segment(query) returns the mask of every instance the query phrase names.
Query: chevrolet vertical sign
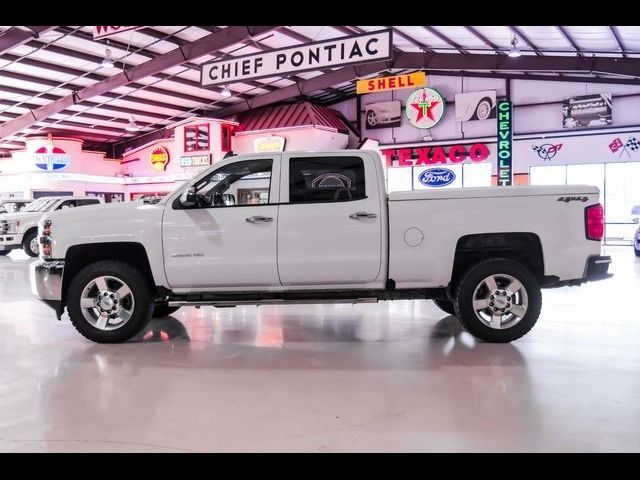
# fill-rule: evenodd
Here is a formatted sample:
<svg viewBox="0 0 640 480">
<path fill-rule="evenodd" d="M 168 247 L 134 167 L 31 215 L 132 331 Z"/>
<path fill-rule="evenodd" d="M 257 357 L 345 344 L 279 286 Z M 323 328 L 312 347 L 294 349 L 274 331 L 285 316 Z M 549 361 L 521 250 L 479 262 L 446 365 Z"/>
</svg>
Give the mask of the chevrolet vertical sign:
<svg viewBox="0 0 640 480">
<path fill-rule="evenodd" d="M 497 182 L 498 186 L 512 186 L 512 109 L 510 101 L 503 100 L 498 102 L 497 107 L 497 130 L 498 134 L 497 145 Z"/>
<path fill-rule="evenodd" d="M 203 64 L 201 71 L 201 86 L 208 86 L 241 82 L 251 79 L 280 76 L 286 77 L 290 73 L 339 67 L 353 64 L 382 61 L 391 59 L 393 54 L 391 29 L 386 29 L 353 36 L 315 42 L 302 45 L 271 50 L 263 52 L 217 60 Z"/>
</svg>

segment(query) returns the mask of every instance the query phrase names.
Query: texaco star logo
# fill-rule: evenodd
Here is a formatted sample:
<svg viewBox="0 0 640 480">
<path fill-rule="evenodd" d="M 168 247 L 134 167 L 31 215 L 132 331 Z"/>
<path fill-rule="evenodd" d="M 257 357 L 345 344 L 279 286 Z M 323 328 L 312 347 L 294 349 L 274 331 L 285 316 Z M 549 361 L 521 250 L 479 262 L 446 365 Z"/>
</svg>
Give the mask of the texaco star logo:
<svg viewBox="0 0 640 480">
<path fill-rule="evenodd" d="M 441 95 L 436 90 L 429 88 L 422 88 L 412 93 L 407 100 L 405 110 L 407 117 L 411 124 L 418 128 L 428 129 L 436 125 L 442 119 L 444 112 L 445 102 Z"/>
</svg>

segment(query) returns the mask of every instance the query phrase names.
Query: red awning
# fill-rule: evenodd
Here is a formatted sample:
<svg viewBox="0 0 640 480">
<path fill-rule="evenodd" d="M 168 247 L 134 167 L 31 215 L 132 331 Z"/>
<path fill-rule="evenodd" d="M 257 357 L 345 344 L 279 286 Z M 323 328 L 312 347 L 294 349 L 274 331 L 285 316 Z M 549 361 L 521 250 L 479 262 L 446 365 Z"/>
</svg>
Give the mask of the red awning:
<svg viewBox="0 0 640 480">
<path fill-rule="evenodd" d="M 294 104 L 288 104 L 271 107 L 266 107 L 241 113 L 238 117 L 239 126 L 236 132 L 242 132 L 272 130 L 306 126 L 315 127 L 326 127 L 335 129 L 340 133 L 348 134 L 349 130 L 354 130 L 341 113 L 335 110 L 325 107 L 314 105 L 309 102 L 302 102 Z"/>
</svg>

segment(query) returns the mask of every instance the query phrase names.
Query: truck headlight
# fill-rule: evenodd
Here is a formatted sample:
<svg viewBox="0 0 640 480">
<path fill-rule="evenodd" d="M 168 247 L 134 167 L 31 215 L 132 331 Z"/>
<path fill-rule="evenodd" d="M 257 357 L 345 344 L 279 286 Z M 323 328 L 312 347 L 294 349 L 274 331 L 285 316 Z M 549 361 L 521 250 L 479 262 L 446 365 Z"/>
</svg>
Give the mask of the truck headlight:
<svg viewBox="0 0 640 480">
<path fill-rule="evenodd" d="M 46 259 L 50 259 L 52 254 L 52 241 L 51 237 L 52 227 L 52 220 L 45 220 L 41 225 L 39 239 L 40 253 L 41 257 Z"/>
</svg>

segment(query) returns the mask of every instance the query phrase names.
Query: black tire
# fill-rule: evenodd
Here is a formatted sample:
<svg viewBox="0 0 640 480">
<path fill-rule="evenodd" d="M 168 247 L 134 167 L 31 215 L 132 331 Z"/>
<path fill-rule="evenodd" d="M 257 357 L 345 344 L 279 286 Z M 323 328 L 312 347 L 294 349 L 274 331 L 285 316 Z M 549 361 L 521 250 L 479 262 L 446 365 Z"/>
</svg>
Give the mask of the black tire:
<svg viewBox="0 0 640 480">
<path fill-rule="evenodd" d="M 10 250 L 0 250 L 0 256 L 5 256 L 9 254 Z"/>
<path fill-rule="evenodd" d="M 634 251 L 636 256 L 640 256 L 640 250 L 634 247 Z"/>
<path fill-rule="evenodd" d="M 366 122 L 369 127 L 374 127 L 378 125 L 377 115 L 375 111 L 373 110 L 367 110 L 365 118 L 366 118 Z"/>
<path fill-rule="evenodd" d="M 151 319 L 154 306 L 154 297 L 150 283 L 146 277 L 136 268 L 124 262 L 111 260 L 104 260 L 90 264 L 79 272 L 73 279 L 69 287 L 67 298 L 67 307 L 70 319 L 75 328 L 87 339 L 100 343 L 117 343 L 126 341 L 141 331 Z M 112 330 L 102 330 L 94 326 L 84 317 L 80 304 L 83 290 L 91 281 L 100 276 L 112 276 L 122 280 L 128 285 L 131 291 L 131 295 L 135 303 L 129 320 L 120 327 Z"/>
<path fill-rule="evenodd" d="M 164 317 L 168 316 L 180 309 L 182 307 L 176 306 L 170 308 L 166 302 L 155 303 L 153 314 L 152 313 L 153 318 L 157 318 Z"/>
<path fill-rule="evenodd" d="M 476 337 L 490 343 L 504 343 L 513 341 L 521 337 L 533 328 L 540 314 L 542 299 L 539 283 L 533 274 L 522 264 L 513 260 L 500 258 L 481 261 L 469 269 L 459 282 L 454 303 L 457 316 L 466 330 Z M 502 274 L 510 275 L 521 283 L 527 295 L 528 303 L 526 311 L 520 320 L 511 327 L 498 329 L 490 327 L 477 316 L 473 307 L 474 291 L 482 284 L 484 279 L 492 275 L 498 276 Z"/>
<path fill-rule="evenodd" d="M 441 310 L 450 315 L 456 315 L 455 309 L 452 301 L 451 300 L 441 299 L 433 299 L 434 302 Z"/>
<path fill-rule="evenodd" d="M 36 257 L 39 255 L 39 251 L 34 253 L 31 249 L 31 243 L 37 236 L 37 230 L 33 230 L 26 233 L 23 239 L 22 245 L 22 249 L 23 249 L 25 253 L 31 257 Z"/>
<path fill-rule="evenodd" d="M 475 119 L 479 120 L 483 120 L 491 118 L 491 113 L 493 109 L 491 105 L 491 100 L 488 98 L 483 98 L 478 104 L 474 113 L 474 115 Z M 486 116 L 482 116 L 480 115 L 481 107 L 485 107 L 488 108 L 488 112 Z"/>
</svg>

